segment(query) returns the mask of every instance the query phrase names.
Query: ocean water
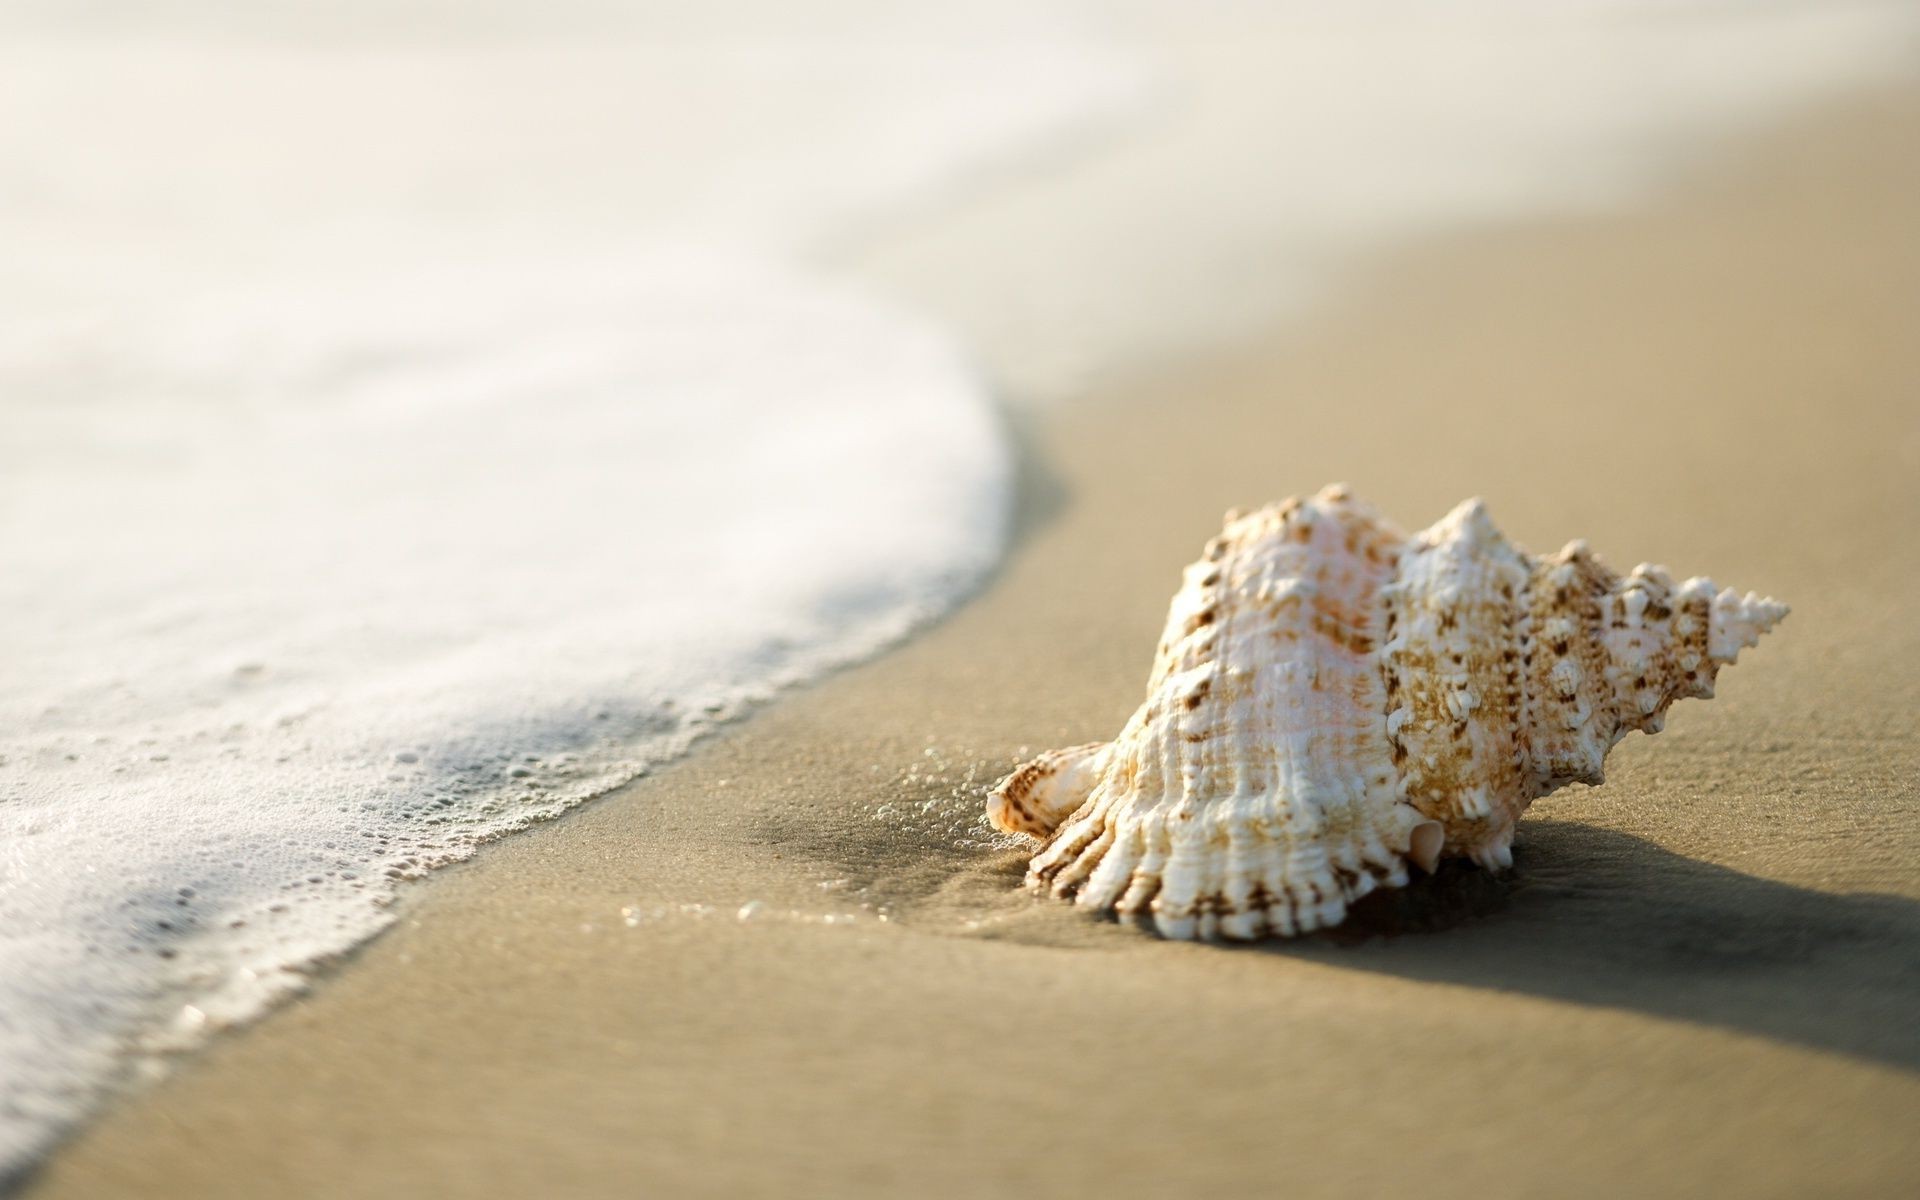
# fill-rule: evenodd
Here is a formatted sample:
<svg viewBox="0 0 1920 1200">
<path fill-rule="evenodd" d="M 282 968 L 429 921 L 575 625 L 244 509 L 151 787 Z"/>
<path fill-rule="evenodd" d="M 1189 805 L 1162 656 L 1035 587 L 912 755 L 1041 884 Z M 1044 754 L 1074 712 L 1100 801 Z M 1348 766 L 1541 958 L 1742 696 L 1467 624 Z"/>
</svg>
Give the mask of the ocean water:
<svg viewBox="0 0 1920 1200">
<path fill-rule="evenodd" d="M 1143 58 L 1153 75 L 1150 102 L 1097 154 L 1068 160 L 965 211 L 957 221 L 879 250 L 876 267 L 965 332 L 1019 401 L 1046 403 L 1096 390 L 1103 380 L 1178 363 L 1199 349 L 1255 335 L 1323 300 L 1382 248 L 1433 233 L 1619 209 L 1713 161 L 1734 138 L 1806 112 L 1844 91 L 1920 72 L 1920 7 L 1905 0 L 1395 0 L 1224 2 L 1141 1 L 1098 6 L 1107 38 Z"/>
<path fill-rule="evenodd" d="M 111 1086 L 306 987 L 310 971 L 386 926 L 402 883 L 635 777 L 776 690 L 871 653 L 949 608 L 996 563 L 1011 500 L 1009 447 L 980 374 L 949 332 L 808 264 L 816 246 L 1129 102 L 1137 76 L 1112 54 L 1071 45 L 956 43 L 910 26 L 813 41 L 607 40 L 576 32 L 523 45 L 480 26 L 467 46 L 429 46 L 372 15 L 318 32 L 255 23 L 234 33 L 131 19 L 0 39 L 0 109 L 36 116 L 0 129 L 0 787 L 0 1181 L 31 1162 Z"/>
<path fill-rule="evenodd" d="M 0 846 L 0 1179 L 33 1161 L 115 1084 L 308 986 L 312 970 L 384 928 L 406 881 L 641 774 L 779 689 L 875 652 L 964 598 L 1000 555 L 1012 498 L 1009 449 L 986 377 L 1034 397 L 1257 325 L 1360 249 L 1452 224 L 1611 201 L 1685 157 L 1675 150 L 1909 55 L 1898 8 L 1883 5 L 1369 4 L 604 5 L 596 3 L 24 4 L 0 14 L 0 110 L 31 118 L 0 122 Z M 952 225 L 968 268 L 847 280 L 863 245 Z"/>
</svg>

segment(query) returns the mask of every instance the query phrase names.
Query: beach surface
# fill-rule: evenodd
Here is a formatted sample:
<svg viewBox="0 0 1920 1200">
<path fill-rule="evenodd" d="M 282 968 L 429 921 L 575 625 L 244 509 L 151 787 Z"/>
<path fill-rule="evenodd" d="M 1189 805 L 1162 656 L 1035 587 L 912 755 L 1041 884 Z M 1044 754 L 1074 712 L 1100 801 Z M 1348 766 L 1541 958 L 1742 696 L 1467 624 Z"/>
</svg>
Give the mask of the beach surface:
<svg viewBox="0 0 1920 1200">
<path fill-rule="evenodd" d="M 112 1108 L 29 1182 L 32 1197 L 1218 1194 L 1893 1196 L 1920 1190 L 1911 1137 L 1920 1114 L 1920 745 L 1913 594 L 1920 593 L 1920 223 L 1920 88 L 1857 96 L 1748 138 L 1645 205 L 1452 236 L 1379 261 L 1312 313 L 1237 351 L 1173 366 L 1019 419 L 1026 450 L 1018 543 L 983 594 L 904 648 L 777 702 L 671 767 L 434 877 L 405 898 L 399 925 L 291 1004 Z M 1167 597 L 1226 509 L 1311 491 L 1336 479 L 1412 529 L 1477 493 L 1509 536 L 1539 553 L 1581 536 L 1618 569 L 1645 560 L 1788 600 L 1793 616 L 1721 678 L 1717 700 L 1679 706 L 1663 735 L 1623 742 L 1600 789 L 1569 788 L 1534 807 L 1504 882 L 1454 872 L 1373 906 L 1351 934 L 1245 948 L 1166 943 L 1021 892 L 1025 853 L 978 824 L 984 787 L 1027 752 L 1111 736 L 1136 704 Z M 924 243 L 867 250 L 863 270 L 911 281 L 978 247 Z"/>
</svg>

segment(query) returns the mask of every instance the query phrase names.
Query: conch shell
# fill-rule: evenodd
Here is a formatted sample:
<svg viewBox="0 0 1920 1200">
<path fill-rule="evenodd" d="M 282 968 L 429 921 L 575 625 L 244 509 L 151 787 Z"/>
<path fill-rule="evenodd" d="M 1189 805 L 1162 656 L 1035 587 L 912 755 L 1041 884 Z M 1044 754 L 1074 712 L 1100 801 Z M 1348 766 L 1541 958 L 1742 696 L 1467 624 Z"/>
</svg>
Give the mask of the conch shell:
<svg viewBox="0 0 1920 1200">
<path fill-rule="evenodd" d="M 1509 867 L 1515 823 L 1530 802 L 1572 781 L 1599 785 L 1606 753 L 1631 730 L 1657 732 L 1676 698 L 1712 696 L 1715 672 L 1787 614 L 1786 605 L 1693 578 L 1676 585 L 1662 567 L 1644 564 L 1619 577 L 1576 540 L 1552 557 L 1533 558 L 1504 539 L 1475 498 L 1410 539 L 1337 484 L 1313 496 L 1227 516 L 1225 529 L 1185 573 L 1155 657 L 1146 699 L 1115 740 L 1043 753 L 992 790 L 987 813 L 996 827 L 1045 840 L 1030 866 L 1028 885 L 1084 906 L 1144 920 L 1166 938 L 1289 936 L 1341 923 L 1350 904 L 1379 886 L 1405 886 L 1410 862 L 1431 871 L 1442 857 L 1465 856 L 1491 870 Z"/>
</svg>

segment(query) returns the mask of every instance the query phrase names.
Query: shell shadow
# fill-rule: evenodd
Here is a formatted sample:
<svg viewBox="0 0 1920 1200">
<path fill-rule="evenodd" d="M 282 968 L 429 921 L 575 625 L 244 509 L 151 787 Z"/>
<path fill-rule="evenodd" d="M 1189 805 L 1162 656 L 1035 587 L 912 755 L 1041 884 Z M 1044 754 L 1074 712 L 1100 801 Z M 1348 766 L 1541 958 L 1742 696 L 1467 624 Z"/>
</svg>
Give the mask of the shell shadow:
<svg viewBox="0 0 1920 1200">
<path fill-rule="evenodd" d="M 1343 926 L 1303 939 L 1211 946 L 1216 952 L 1308 959 L 1323 965 L 1456 986 L 1526 993 L 1575 1004 L 1621 1009 L 1771 1038 L 1920 1073 L 1920 902 L 1889 895 L 1828 893 L 1776 882 L 1678 855 L 1638 836 L 1575 822 L 1536 818 L 1521 822 L 1515 870 L 1499 876 L 1456 862 L 1404 889 L 1379 891 L 1355 905 Z M 982 938 L 1071 951 L 1116 949 L 1135 938 L 1151 944 L 1154 936 L 1029 893 L 1019 885 L 1032 848 L 989 848 L 955 834 L 978 826 L 978 795 L 923 795 L 904 818 L 852 810 L 840 821 L 821 821 L 819 813 L 769 815 L 760 832 L 765 841 L 852 879 L 858 896 L 893 912 L 897 927 L 927 935 Z"/>
<path fill-rule="evenodd" d="M 1431 982 L 1523 992 L 1578 1004 L 1625 1009 L 1762 1036 L 1920 1072 L 1920 903 L 1892 895 L 1826 893 L 1775 882 L 1687 858 L 1629 834 L 1568 822 L 1525 822 L 1514 871 L 1500 880 L 1471 868 L 1447 869 L 1411 888 L 1363 900 L 1342 930 L 1301 942 L 1262 943 L 1259 951 Z"/>
</svg>

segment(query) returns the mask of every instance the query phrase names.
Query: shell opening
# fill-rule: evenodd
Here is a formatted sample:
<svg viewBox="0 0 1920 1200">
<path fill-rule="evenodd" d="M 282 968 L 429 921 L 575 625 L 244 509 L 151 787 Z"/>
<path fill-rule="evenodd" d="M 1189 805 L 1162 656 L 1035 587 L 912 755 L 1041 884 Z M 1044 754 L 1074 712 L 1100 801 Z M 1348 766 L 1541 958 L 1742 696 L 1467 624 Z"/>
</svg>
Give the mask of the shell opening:
<svg viewBox="0 0 1920 1200">
<path fill-rule="evenodd" d="M 1044 753 L 1001 780 L 989 794 L 987 812 L 990 823 L 1003 832 L 1024 834 L 1046 839 L 1092 792 L 1104 767 L 1106 743 L 1091 743 L 1080 746 Z"/>
<path fill-rule="evenodd" d="M 1445 840 L 1444 828 L 1440 822 L 1429 820 L 1415 825 L 1410 834 L 1408 857 L 1424 871 L 1430 874 L 1436 871 Z"/>
</svg>

